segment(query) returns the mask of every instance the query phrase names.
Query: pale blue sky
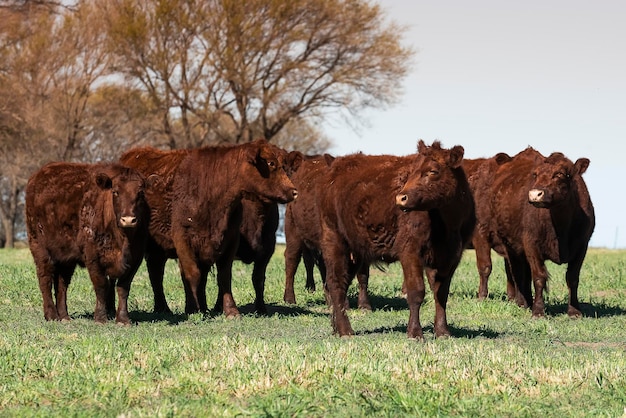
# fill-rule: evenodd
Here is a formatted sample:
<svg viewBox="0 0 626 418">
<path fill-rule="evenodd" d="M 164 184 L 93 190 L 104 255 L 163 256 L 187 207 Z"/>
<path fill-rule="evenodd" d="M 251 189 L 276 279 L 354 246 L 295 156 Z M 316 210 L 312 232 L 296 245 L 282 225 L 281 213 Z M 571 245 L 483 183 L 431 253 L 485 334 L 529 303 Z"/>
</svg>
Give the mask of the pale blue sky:
<svg viewBox="0 0 626 418">
<path fill-rule="evenodd" d="M 515 154 L 530 145 L 546 155 L 558 150 L 574 161 L 582 156 L 592 160 L 588 171 L 584 174 L 596 212 L 596 227 L 591 246 L 626 248 L 626 166 L 624 162 L 626 147 L 626 0 L 527 0 L 518 2 L 495 0 L 380 0 L 380 4 L 396 22 L 409 26 L 404 42 L 418 50 L 413 67 L 404 84 L 405 92 L 400 103 L 387 110 L 369 111 L 366 116 L 369 124 L 356 132 L 344 126 L 328 126 L 326 132 L 335 145 L 330 151 L 338 155 L 360 151 L 370 154 L 389 154 L 404 155 L 414 153 L 419 138 L 429 143 L 438 138 L 445 146 L 463 145 L 467 158 L 488 157 L 500 152 Z"/>
</svg>

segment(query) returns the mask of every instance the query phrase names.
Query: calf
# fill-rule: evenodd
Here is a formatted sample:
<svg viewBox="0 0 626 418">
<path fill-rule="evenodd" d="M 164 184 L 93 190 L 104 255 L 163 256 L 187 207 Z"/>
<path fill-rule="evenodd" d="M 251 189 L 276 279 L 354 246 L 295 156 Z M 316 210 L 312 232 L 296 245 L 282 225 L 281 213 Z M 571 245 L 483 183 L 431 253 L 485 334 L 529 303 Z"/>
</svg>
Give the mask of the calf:
<svg viewBox="0 0 626 418">
<path fill-rule="evenodd" d="M 243 201 L 249 199 L 271 208 L 273 203 L 287 203 L 297 196 L 296 189 L 286 175 L 283 166 L 286 152 L 261 139 L 254 142 L 233 146 L 208 147 L 192 150 L 160 151 L 151 149 L 140 149 L 132 150 L 123 155 L 121 160 L 145 173 L 155 172 L 166 179 L 146 194 L 154 219 L 150 227 L 150 237 L 146 254 L 146 260 L 155 297 L 155 311 L 169 310 L 163 292 L 163 269 L 167 258 L 178 258 L 186 296 L 185 313 L 203 312 L 207 310 L 205 289 L 208 272 L 212 265 L 217 265 L 218 297 L 214 308 L 232 317 L 239 314 L 231 292 L 232 264 L 240 242 L 240 233 L 244 211 L 247 206 Z M 257 293 L 256 309 L 264 310 L 263 295 L 263 283 L 259 286 L 255 281 Z M 255 238 L 250 240 L 256 248 L 264 241 Z M 251 213 L 257 214 L 258 205 Z M 252 228 L 255 232 L 263 229 Z"/>
<path fill-rule="evenodd" d="M 149 214 L 144 199 L 144 178 L 135 170 L 116 164 L 98 164 L 50 163 L 42 168 L 29 179 L 26 189 L 26 222 L 29 245 L 36 267 L 40 290 L 42 294 L 45 320 L 69 320 L 66 297 L 71 278 L 77 265 L 87 268 L 96 294 L 95 321 L 101 323 L 107 322 L 107 312 L 115 310 L 115 297 L 113 290 L 116 285 L 119 302 L 115 317 L 117 323 L 129 324 L 127 300 L 132 280 L 143 258 Z M 52 287 L 55 292 L 56 304 L 52 297 Z"/>
<path fill-rule="evenodd" d="M 284 301 L 295 305 L 296 301 L 294 290 L 294 278 L 300 259 L 303 259 L 306 272 L 306 290 L 315 291 L 315 285 L 313 273 L 314 264 L 318 266 L 323 284 L 326 279 L 326 271 L 320 248 L 321 230 L 315 191 L 320 178 L 327 171 L 335 158 L 328 154 L 323 155 L 305 156 L 303 161 L 299 165 L 298 170 L 290 176 L 297 188 L 299 194 L 298 199 L 288 204 L 285 213 L 285 237 L 286 241 L 285 256 L 285 282 Z M 358 307 L 365 310 L 371 310 L 367 289 L 369 277 L 369 269 L 366 265 L 357 272 L 357 278 L 359 285 Z"/>
<path fill-rule="evenodd" d="M 460 145 L 444 150 L 438 140 L 428 147 L 420 139 L 417 154 L 405 157 L 353 155 L 337 158 L 320 183 L 317 192 L 322 229 L 321 248 L 327 271 L 327 285 L 332 303 L 332 321 L 334 332 L 342 336 L 354 334 L 345 310 L 346 291 L 350 281 L 350 267 L 351 259 L 357 267 L 364 264 L 400 262 L 403 268 L 407 302 L 410 310 L 407 334 L 409 338 L 424 338 L 418 314 L 425 295 L 424 271 L 434 295 L 436 309 L 434 328 L 435 337 L 450 336 L 446 316 L 446 307 L 451 278 L 471 237 L 475 222 L 473 200 L 465 174 L 461 167 L 464 151 Z"/>
</svg>

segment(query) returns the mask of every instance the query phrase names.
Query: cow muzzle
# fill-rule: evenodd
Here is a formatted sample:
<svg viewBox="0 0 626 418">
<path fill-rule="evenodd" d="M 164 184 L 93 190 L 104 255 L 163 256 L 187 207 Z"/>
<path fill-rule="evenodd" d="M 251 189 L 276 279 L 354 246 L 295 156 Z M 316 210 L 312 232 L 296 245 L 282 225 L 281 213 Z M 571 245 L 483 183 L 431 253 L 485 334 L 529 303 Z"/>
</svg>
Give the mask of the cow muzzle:
<svg viewBox="0 0 626 418">
<path fill-rule="evenodd" d="M 120 219 L 120 226 L 124 228 L 132 228 L 136 226 L 138 222 L 137 217 L 133 216 L 122 216 Z"/>
<path fill-rule="evenodd" d="M 397 194 L 395 199 L 396 201 L 396 205 L 404 207 L 407 203 L 408 199 L 408 196 L 405 194 Z"/>
<path fill-rule="evenodd" d="M 528 202 L 537 207 L 546 207 L 549 200 L 545 191 L 541 189 L 531 189 L 528 194 Z"/>
</svg>

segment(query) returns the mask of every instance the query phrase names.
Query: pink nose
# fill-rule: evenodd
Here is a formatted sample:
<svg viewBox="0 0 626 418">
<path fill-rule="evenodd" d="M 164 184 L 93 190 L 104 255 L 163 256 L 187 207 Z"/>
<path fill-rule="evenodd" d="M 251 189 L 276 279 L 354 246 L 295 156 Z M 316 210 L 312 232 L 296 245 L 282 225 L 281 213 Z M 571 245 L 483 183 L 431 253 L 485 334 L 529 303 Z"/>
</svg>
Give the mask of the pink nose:
<svg viewBox="0 0 626 418">
<path fill-rule="evenodd" d="M 122 216 L 120 219 L 120 225 L 125 228 L 133 227 L 136 226 L 137 222 L 137 218 L 134 216 Z"/>
<path fill-rule="evenodd" d="M 539 189 L 533 189 L 529 191 L 528 198 L 530 202 L 539 202 L 543 201 L 544 197 L 544 191 Z"/>
<path fill-rule="evenodd" d="M 400 194 L 396 195 L 396 205 L 401 206 L 405 206 L 408 199 L 408 196 L 405 194 Z"/>
</svg>

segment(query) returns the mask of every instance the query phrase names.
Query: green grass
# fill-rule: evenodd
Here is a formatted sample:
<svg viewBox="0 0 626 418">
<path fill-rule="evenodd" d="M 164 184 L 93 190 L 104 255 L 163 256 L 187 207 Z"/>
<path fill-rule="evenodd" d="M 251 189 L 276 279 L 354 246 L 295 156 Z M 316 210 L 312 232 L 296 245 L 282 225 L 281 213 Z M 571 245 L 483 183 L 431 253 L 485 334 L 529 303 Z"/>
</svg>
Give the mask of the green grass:
<svg viewBox="0 0 626 418">
<path fill-rule="evenodd" d="M 333 336 L 322 292 L 309 293 L 304 290 L 303 265 L 296 276 L 296 306 L 282 304 L 284 285 L 283 247 L 279 247 L 267 273 L 266 294 L 269 316 L 254 315 L 250 266 L 234 263 L 234 296 L 243 314 L 239 319 L 227 319 L 220 315 L 184 315 L 184 296 L 176 262 L 168 261 L 165 288 L 173 315 L 152 315 L 152 296 L 146 271 L 143 265 L 133 283 L 128 305 L 134 326 L 98 325 L 93 322 L 94 294 L 86 270 L 77 270 L 67 297 L 71 323 L 45 322 L 32 258 L 28 250 L 0 250 L 0 416 L 126 417 L 198 417 L 203 416 L 302 417 L 502 416 L 517 417 L 561 416 L 624 417 L 626 407 L 626 251 L 590 250 L 582 270 L 580 292 L 584 317 L 575 321 L 566 316 L 567 298 L 563 266 L 548 264 L 552 275 L 547 301 L 547 318 L 532 320 L 528 311 L 507 302 L 502 261 L 496 256 L 488 300 L 476 301 L 478 280 L 472 251 L 467 252 L 453 280 L 447 315 L 453 338 L 435 340 L 432 331 L 434 308 L 429 291 L 421 313 L 425 343 L 406 339 L 408 311 L 400 293 L 402 279 L 400 266 L 394 263 L 384 273 L 373 269 L 370 288 L 374 312 L 350 311 L 350 317 L 356 336 L 346 339 Z M 211 277 L 206 295 L 212 306 L 217 290 Z M 351 304 L 356 305 L 356 285 L 352 285 Z"/>
</svg>

